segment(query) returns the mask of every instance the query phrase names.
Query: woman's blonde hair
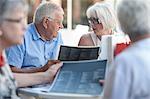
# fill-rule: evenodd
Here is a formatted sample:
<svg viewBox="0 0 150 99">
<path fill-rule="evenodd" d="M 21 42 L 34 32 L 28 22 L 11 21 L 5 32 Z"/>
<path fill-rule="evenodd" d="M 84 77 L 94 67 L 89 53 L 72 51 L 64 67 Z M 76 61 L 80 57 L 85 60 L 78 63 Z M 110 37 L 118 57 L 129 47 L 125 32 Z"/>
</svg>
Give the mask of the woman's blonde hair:
<svg viewBox="0 0 150 99">
<path fill-rule="evenodd" d="M 115 12 L 112 6 L 112 5 L 107 2 L 101 2 L 97 3 L 87 9 L 86 14 L 88 18 L 94 17 L 92 18 L 98 18 L 101 23 L 102 23 L 103 27 L 103 29 L 115 29 L 117 25 L 117 20 Z"/>
</svg>

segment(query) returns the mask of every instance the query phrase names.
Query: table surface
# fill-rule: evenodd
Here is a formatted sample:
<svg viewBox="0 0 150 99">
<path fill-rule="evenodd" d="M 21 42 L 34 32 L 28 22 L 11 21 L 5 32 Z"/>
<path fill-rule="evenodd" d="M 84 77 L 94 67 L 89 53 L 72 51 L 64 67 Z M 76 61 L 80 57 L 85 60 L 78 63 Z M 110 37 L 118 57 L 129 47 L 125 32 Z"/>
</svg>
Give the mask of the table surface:
<svg viewBox="0 0 150 99">
<path fill-rule="evenodd" d="M 39 91 L 37 90 L 33 90 L 33 88 L 19 88 L 18 91 L 19 94 L 21 94 L 34 97 L 42 99 L 40 98 L 44 99 L 42 98 L 47 99 L 101 99 L 102 95 L 95 96 L 91 95 L 77 94 L 69 94 L 71 93 L 68 94 L 64 93 L 66 94 L 62 93 L 58 93 L 46 92 Z"/>
</svg>

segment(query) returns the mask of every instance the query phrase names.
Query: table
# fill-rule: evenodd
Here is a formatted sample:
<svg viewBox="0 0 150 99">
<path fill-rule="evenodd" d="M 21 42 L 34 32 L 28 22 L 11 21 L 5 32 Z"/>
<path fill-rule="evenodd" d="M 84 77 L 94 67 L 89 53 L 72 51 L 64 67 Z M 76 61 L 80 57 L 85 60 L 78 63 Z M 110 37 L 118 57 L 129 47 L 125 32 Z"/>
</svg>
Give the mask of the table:
<svg viewBox="0 0 150 99">
<path fill-rule="evenodd" d="M 35 90 L 32 88 L 19 88 L 18 91 L 19 95 L 23 96 L 21 97 L 27 97 L 22 99 L 101 99 L 101 96 L 103 95 L 96 96 L 88 95 L 74 94 L 70 94 L 58 93 L 44 92 L 36 90 Z"/>
</svg>

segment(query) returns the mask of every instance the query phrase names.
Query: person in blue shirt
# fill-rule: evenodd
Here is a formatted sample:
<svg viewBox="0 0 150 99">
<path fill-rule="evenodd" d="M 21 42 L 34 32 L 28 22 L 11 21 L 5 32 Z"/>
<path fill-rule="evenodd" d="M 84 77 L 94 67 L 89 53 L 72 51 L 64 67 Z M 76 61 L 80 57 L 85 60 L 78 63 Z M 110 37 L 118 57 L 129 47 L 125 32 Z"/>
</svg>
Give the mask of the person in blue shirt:
<svg viewBox="0 0 150 99">
<path fill-rule="evenodd" d="M 10 65 L 13 72 L 25 73 L 29 73 L 46 71 L 49 67 L 51 65 L 58 62 L 59 61 L 48 61 L 51 60 L 56 60 L 57 58 L 58 50 L 60 45 L 63 44 L 62 38 L 60 33 L 58 31 L 63 28 L 63 24 L 62 24 L 64 12 L 62 8 L 58 5 L 57 5 L 53 3 L 47 2 L 39 5 L 35 12 L 34 16 L 33 23 L 29 24 L 25 33 L 24 38 L 23 44 L 14 46 L 7 49 L 6 52 L 7 57 L 9 65 Z"/>
</svg>

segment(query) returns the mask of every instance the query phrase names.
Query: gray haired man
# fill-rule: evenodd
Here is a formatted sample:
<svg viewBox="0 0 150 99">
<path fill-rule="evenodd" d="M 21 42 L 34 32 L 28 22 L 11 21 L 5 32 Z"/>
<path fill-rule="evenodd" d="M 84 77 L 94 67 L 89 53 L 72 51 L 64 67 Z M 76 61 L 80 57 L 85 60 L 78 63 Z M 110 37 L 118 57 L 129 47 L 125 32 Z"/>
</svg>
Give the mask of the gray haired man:
<svg viewBox="0 0 150 99">
<path fill-rule="evenodd" d="M 39 5 L 35 12 L 34 17 L 33 23 L 29 24 L 26 32 L 24 36 L 24 40 L 23 44 L 12 47 L 7 49 L 6 52 L 8 60 L 9 65 L 10 65 L 13 72 L 25 73 L 29 73 L 46 71 L 50 65 L 51 65 L 58 62 L 59 61 L 48 61 L 51 60 L 55 60 L 57 56 L 58 52 L 59 45 L 63 44 L 62 38 L 60 33 L 58 31 L 63 28 L 63 24 L 62 24 L 64 12 L 62 8 L 60 6 L 50 2 L 46 2 Z"/>
<path fill-rule="evenodd" d="M 149 85 L 150 81 L 150 58 L 149 60 L 150 54 L 150 4 L 150 0 L 122 0 L 122 1 L 118 7 L 118 16 L 122 30 L 127 34 L 128 34 L 132 42 L 131 46 L 119 55 L 116 58 L 108 76 L 106 80 L 104 91 L 104 95 L 103 99 L 150 99 L 150 89 Z"/>
</svg>

